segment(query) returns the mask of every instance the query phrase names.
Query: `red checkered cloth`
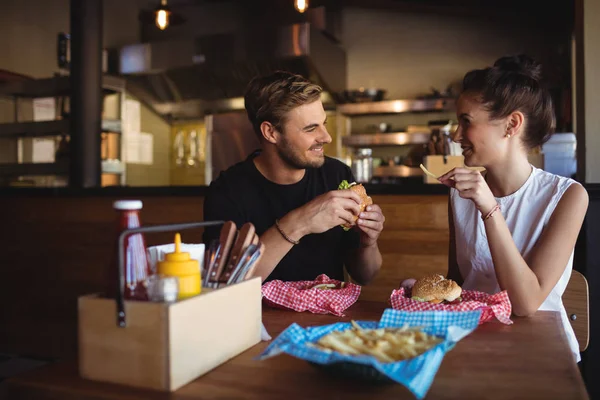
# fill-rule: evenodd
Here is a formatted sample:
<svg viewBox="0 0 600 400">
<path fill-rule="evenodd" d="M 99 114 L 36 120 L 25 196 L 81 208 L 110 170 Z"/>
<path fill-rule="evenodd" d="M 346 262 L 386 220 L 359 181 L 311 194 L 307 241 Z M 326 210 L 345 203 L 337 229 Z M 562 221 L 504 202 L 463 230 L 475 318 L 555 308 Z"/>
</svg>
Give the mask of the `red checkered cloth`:
<svg viewBox="0 0 600 400">
<path fill-rule="evenodd" d="M 461 295 L 462 301 L 455 304 L 435 304 L 428 302 L 423 302 L 410 299 L 410 292 L 406 296 L 404 287 L 392 292 L 390 299 L 390 303 L 393 308 L 398 310 L 411 311 L 462 311 L 483 310 L 478 324 L 482 324 L 491 320 L 495 317 L 499 321 L 505 324 L 512 324 L 511 317 L 512 307 L 506 290 L 493 295 L 477 291 L 463 290 Z"/>
<path fill-rule="evenodd" d="M 318 284 L 333 284 L 340 285 L 342 281 L 331 279 L 326 275 L 322 274 L 317 277 L 314 281 L 306 281 L 286 282 L 279 280 L 275 280 L 265 283 L 262 287 L 263 300 L 267 305 L 279 308 L 290 309 L 299 312 L 309 311 L 318 314 L 332 314 L 338 316 L 344 316 L 344 311 L 357 301 L 361 291 L 361 286 L 347 282 L 344 288 L 327 290 L 318 289 L 312 287 Z"/>
</svg>

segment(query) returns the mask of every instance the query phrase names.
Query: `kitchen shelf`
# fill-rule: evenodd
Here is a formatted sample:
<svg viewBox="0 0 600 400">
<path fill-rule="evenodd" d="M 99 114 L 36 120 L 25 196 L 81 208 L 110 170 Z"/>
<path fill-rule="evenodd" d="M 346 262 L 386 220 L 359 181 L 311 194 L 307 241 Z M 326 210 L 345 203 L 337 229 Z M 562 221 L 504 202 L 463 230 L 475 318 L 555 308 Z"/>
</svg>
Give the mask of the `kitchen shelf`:
<svg viewBox="0 0 600 400">
<path fill-rule="evenodd" d="M 36 121 L 13 123 L 8 123 L 0 124 L 0 138 L 13 138 L 36 137 L 41 137 L 56 136 L 69 133 L 69 119 L 61 119 L 63 120 L 40 121 Z M 103 120 L 101 127 L 102 131 L 121 133 L 121 120 Z"/>
<path fill-rule="evenodd" d="M 406 100 L 393 100 L 373 102 L 354 103 L 338 105 L 337 110 L 341 113 L 348 116 L 371 115 L 396 114 L 404 113 L 454 111 L 455 107 L 455 100 L 451 98 L 445 99 Z"/>
<path fill-rule="evenodd" d="M 58 162 L 54 163 L 31 163 L 9 164 L 0 164 L 0 175 L 5 176 L 22 176 L 45 175 L 68 175 L 69 170 L 69 166 L 67 162 Z"/>
<path fill-rule="evenodd" d="M 360 134 L 349 135 L 342 138 L 342 145 L 349 147 L 362 147 L 367 146 L 371 147 L 376 146 L 394 146 L 416 144 L 427 144 L 430 138 L 430 132 L 416 132 L 412 133 L 400 132 L 395 133 Z"/>
<path fill-rule="evenodd" d="M 102 120 L 102 124 L 101 122 L 103 132 L 107 132 L 122 133 L 121 128 L 122 130 L 122 125 L 121 120 Z"/>
<path fill-rule="evenodd" d="M 27 137 L 39 137 L 56 136 L 69 131 L 69 120 L 53 120 L 51 121 L 44 121 L 38 122 L 36 121 L 28 122 L 8 123 L 0 124 L 0 138 Z"/>
<path fill-rule="evenodd" d="M 48 175 L 65 176 L 69 175 L 69 165 L 68 161 L 61 161 L 63 162 L 47 163 L 34 163 L 0 164 L 0 176 L 44 176 Z M 119 161 L 106 160 L 102 161 L 101 170 L 102 173 L 115 174 L 123 174 L 125 170 L 124 164 Z"/>
<path fill-rule="evenodd" d="M 12 96 L 24 98 L 34 98 L 53 97 L 68 96 L 70 93 L 70 76 L 59 76 L 57 77 L 18 81 L 6 83 L 0 85 L 0 95 L 8 96 Z M 125 79 L 107 75 L 102 76 L 102 87 L 106 93 L 117 93 L 125 90 Z"/>
<path fill-rule="evenodd" d="M 76 136 L 77 132 L 70 132 L 71 126 L 68 115 L 62 115 L 61 119 L 46 121 L 32 121 L 22 122 L 18 121 L 20 101 L 46 97 L 59 98 L 70 96 L 72 92 L 70 76 L 55 76 L 50 78 L 21 80 L 0 84 L 0 97 L 12 98 L 14 105 L 15 122 L 11 123 L 0 124 L 0 139 L 15 139 L 20 145 L 25 140 L 31 138 L 50 137 L 62 135 Z M 0 164 L 0 176 L 70 176 L 69 161 L 60 161 L 55 163 L 29 163 Z M 120 119 L 102 119 L 101 124 L 101 132 L 122 133 L 122 121 L 124 117 L 124 104 L 126 96 L 125 90 L 126 86 L 124 79 L 115 76 L 103 75 L 101 82 L 103 95 L 118 94 L 120 106 Z M 119 175 L 119 183 L 124 186 L 126 182 L 125 164 L 118 160 L 102 161 L 101 170 L 102 174 L 114 174 Z M 119 142 L 117 144 L 122 155 L 123 144 L 122 138 L 118 138 Z M 19 160 L 23 161 L 21 153 Z"/>
<path fill-rule="evenodd" d="M 113 174 L 123 174 L 125 171 L 125 165 L 123 162 L 116 160 L 104 160 L 101 165 L 102 173 Z"/>
</svg>

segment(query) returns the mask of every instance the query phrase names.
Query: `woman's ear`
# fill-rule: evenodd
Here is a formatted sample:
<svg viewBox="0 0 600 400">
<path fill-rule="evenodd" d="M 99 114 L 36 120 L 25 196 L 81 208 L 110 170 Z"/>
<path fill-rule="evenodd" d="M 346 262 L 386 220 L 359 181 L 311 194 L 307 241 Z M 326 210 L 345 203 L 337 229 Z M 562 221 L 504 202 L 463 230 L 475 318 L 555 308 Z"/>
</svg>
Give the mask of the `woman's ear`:
<svg viewBox="0 0 600 400">
<path fill-rule="evenodd" d="M 267 121 L 263 121 L 260 126 L 261 132 L 263 137 L 266 141 L 270 143 L 275 144 L 278 142 L 279 134 L 278 130 L 271 123 Z"/>
<path fill-rule="evenodd" d="M 506 136 L 509 137 L 514 136 L 521 133 L 521 131 L 524 125 L 524 114 L 520 111 L 515 111 L 509 115 L 507 121 L 507 125 Z"/>
</svg>

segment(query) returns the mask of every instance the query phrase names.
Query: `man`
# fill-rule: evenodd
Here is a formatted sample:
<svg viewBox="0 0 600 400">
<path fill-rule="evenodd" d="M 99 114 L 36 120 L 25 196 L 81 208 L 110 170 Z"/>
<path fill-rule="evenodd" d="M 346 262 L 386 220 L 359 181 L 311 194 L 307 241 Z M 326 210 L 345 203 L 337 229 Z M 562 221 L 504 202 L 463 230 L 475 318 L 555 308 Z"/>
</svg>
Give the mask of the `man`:
<svg viewBox="0 0 600 400">
<path fill-rule="evenodd" d="M 344 262 L 349 275 L 358 283 L 365 284 L 372 280 L 379 270 L 382 262 L 377 240 L 383 228 L 384 217 L 379 206 L 371 205 L 360 215 L 355 228 L 346 232 L 340 225 L 352 222 L 359 211 L 360 197 L 351 190 L 336 190 L 342 180 L 354 181 L 351 170 L 341 162 L 325 156 L 323 147 L 332 141 L 326 129 L 326 115 L 320 98 L 321 88 L 300 76 L 285 72 L 277 72 L 270 75 L 253 79 L 249 84 L 245 96 L 245 107 L 250 121 L 261 142 L 262 149 L 222 173 L 210 186 L 204 203 L 204 220 L 232 220 L 239 227 L 247 222 L 253 223 L 266 249 L 254 273 L 266 280 L 280 279 L 285 281 L 312 280 L 323 273 L 334 279 L 343 280 Z M 204 235 L 205 244 L 218 237 L 220 228 L 208 228 Z"/>
</svg>

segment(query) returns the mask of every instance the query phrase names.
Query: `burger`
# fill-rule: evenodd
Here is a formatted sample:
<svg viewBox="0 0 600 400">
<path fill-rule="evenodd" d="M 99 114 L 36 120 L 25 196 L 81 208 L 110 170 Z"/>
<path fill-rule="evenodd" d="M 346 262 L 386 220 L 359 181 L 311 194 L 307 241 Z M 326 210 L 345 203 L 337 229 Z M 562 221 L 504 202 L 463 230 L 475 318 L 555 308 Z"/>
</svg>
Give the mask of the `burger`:
<svg viewBox="0 0 600 400">
<path fill-rule="evenodd" d="M 373 204 L 372 198 L 367 195 L 366 190 L 362 184 L 358 184 L 355 182 L 349 184 L 347 180 L 343 180 L 338 187 L 338 190 L 351 190 L 358 194 L 361 200 L 359 213 L 355 215 L 351 224 L 343 224 L 342 228 L 347 231 L 357 224 L 356 222 L 360 213 L 362 213 L 367 206 Z"/>
<path fill-rule="evenodd" d="M 462 288 L 454 281 L 443 277 L 442 275 L 436 274 L 431 274 L 416 280 L 412 288 L 411 299 L 424 302 L 428 302 L 436 304 L 443 303 L 456 303 L 461 301 Z"/>
</svg>

